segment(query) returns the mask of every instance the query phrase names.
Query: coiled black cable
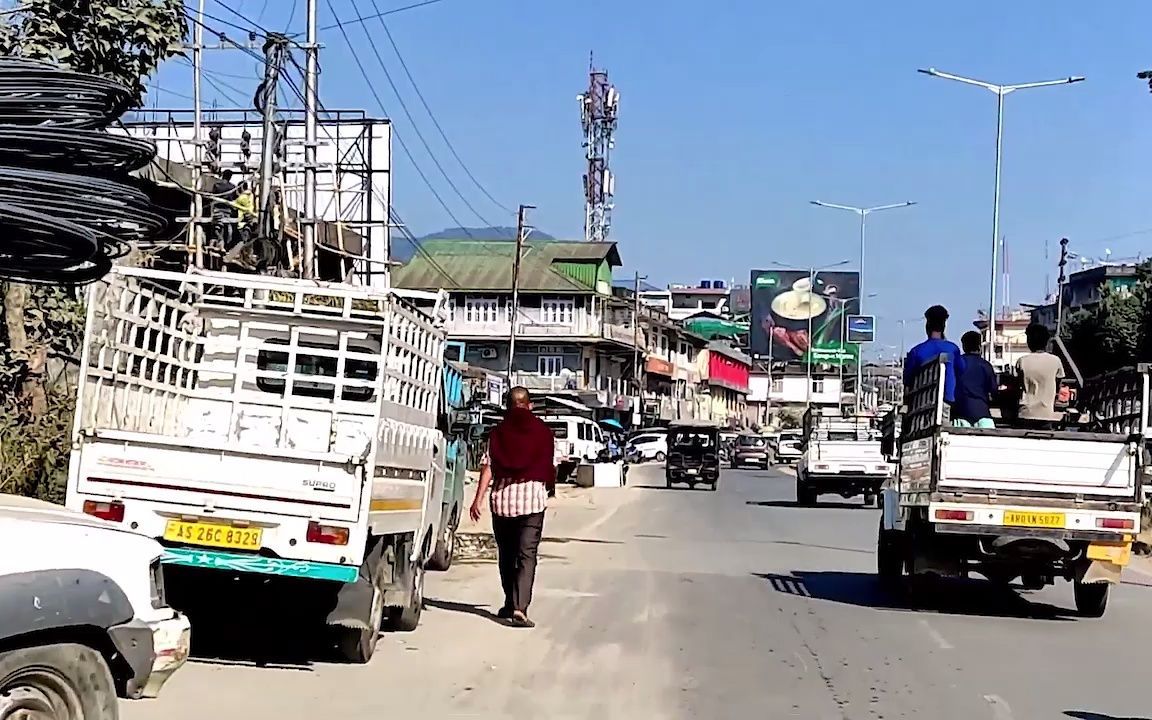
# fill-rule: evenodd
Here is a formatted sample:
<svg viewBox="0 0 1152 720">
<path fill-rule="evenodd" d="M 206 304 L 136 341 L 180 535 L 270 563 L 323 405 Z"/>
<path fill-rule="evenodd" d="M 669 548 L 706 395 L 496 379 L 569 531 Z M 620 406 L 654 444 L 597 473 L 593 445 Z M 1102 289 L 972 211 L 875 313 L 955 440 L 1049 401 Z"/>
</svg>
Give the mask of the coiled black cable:
<svg viewBox="0 0 1152 720">
<path fill-rule="evenodd" d="M 67 70 L 49 64 L 17 58 L 0 58 L 0 278 L 26 282 L 73 284 L 94 281 L 108 272 L 113 260 L 127 252 L 133 244 L 155 237 L 168 224 L 145 193 L 129 184 L 129 173 L 152 161 L 156 148 L 146 141 L 103 132 L 131 106 L 132 96 L 126 87 L 106 79 Z"/>
</svg>

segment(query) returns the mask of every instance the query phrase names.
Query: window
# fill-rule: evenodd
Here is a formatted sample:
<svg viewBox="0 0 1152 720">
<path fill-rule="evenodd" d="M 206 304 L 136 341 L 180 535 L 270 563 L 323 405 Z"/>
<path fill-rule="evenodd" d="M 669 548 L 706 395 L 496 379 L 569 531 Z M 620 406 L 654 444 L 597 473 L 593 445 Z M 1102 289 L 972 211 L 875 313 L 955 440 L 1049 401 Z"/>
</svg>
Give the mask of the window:
<svg viewBox="0 0 1152 720">
<path fill-rule="evenodd" d="M 546 424 L 551 430 L 555 439 L 568 439 L 568 427 L 566 423 L 562 422 L 547 422 Z"/>
<path fill-rule="evenodd" d="M 771 391 L 777 393 L 783 392 L 783 380 L 780 378 L 773 378 L 771 385 Z"/>
<path fill-rule="evenodd" d="M 563 362 L 563 357 L 558 355 L 546 355 L 538 357 L 538 372 L 541 376 L 550 377 L 559 377 L 564 367 Z"/>
<path fill-rule="evenodd" d="M 813 379 L 811 385 L 811 393 L 823 393 L 825 390 L 824 383 L 824 379 Z"/>
<path fill-rule="evenodd" d="M 490 323 L 499 322 L 504 320 L 501 306 L 499 300 L 494 298 L 465 298 L 464 303 L 464 321 L 468 323 Z"/>
<path fill-rule="evenodd" d="M 590 434 L 589 427 L 582 423 L 578 425 L 578 439 L 583 441 L 590 440 Z"/>
<path fill-rule="evenodd" d="M 575 313 L 575 303 L 573 299 L 546 298 L 541 301 L 541 322 L 545 324 L 563 324 L 568 325 L 573 324 Z"/>
<path fill-rule="evenodd" d="M 292 392 L 293 396 L 333 399 L 335 395 L 335 385 L 323 378 L 336 378 L 337 360 L 336 356 L 304 354 L 307 347 L 330 350 L 334 349 L 318 344 L 301 342 L 297 351 Z M 279 373 L 288 373 L 288 352 L 262 349 L 257 354 L 257 370 Z M 377 364 L 367 360 L 347 358 L 345 362 L 345 379 L 374 381 L 377 375 Z M 362 402 L 371 400 L 374 393 L 373 388 L 364 386 L 343 387 L 341 395 L 343 400 Z M 286 383 L 284 379 L 261 376 L 257 378 L 257 387 L 264 392 L 283 395 Z M 373 353 L 371 349 L 360 347 L 349 347 L 350 352 Z M 286 341 L 278 339 L 269 339 L 267 344 L 286 345 Z"/>
<path fill-rule="evenodd" d="M 693 295 L 673 295 L 672 300 L 672 307 L 676 309 L 699 309 L 699 301 L 697 297 Z"/>
</svg>

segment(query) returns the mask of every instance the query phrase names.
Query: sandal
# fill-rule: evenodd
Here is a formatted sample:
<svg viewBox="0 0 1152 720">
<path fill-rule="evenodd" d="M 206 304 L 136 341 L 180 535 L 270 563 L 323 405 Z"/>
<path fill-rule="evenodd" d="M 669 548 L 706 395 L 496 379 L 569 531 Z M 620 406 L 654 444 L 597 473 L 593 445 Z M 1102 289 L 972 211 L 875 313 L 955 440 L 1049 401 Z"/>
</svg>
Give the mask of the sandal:
<svg viewBox="0 0 1152 720">
<path fill-rule="evenodd" d="M 520 611 L 515 611 L 510 618 L 510 623 L 512 626 L 524 628 L 535 628 L 535 623 L 528 618 L 526 614 Z"/>
</svg>

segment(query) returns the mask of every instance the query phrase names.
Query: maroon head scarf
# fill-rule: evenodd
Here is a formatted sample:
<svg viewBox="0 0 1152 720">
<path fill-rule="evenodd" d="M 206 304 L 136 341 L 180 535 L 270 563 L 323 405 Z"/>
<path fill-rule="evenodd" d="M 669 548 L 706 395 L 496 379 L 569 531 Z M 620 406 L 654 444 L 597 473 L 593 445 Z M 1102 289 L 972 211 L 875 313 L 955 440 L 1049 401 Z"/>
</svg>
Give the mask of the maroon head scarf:
<svg viewBox="0 0 1152 720">
<path fill-rule="evenodd" d="M 554 439 L 551 429 L 528 408 L 510 408 L 505 417 L 491 432 L 489 443 L 489 454 L 493 476 L 497 480 L 528 481 L 539 480 L 551 485 L 555 483 L 554 449 Z"/>
</svg>

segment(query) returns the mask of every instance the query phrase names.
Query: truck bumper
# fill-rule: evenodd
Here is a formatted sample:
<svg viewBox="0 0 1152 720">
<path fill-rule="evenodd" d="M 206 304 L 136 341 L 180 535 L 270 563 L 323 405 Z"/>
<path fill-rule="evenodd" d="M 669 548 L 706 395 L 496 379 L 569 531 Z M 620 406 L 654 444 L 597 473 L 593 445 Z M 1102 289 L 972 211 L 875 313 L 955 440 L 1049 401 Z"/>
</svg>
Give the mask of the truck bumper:
<svg viewBox="0 0 1152 720">
<path fill-rule="evenodd" d="M 882 475 L 871 475 L 855 473 L 839 473 L 821 474 L 805 473 L 803 484 L 816 490 L 821 493 L 837 494 L 847 497 L 863 494 L 873 495 L 878 494 L 887 477 Z"/>
<path fill-rule="evenodd" d="M 109 629 L 109 634 L 118 651 L 131 669 L 131 675 L 126 684 L 126 695 L 131 698 L 152 698 L 157 697 L 163 685 L 187 660 L 190 650 L 191 625 L 187 618 L 178 612 L 173 617 L 165 620 L 147 622 L 142 620 L 135 620 Z"/>
</svg>

